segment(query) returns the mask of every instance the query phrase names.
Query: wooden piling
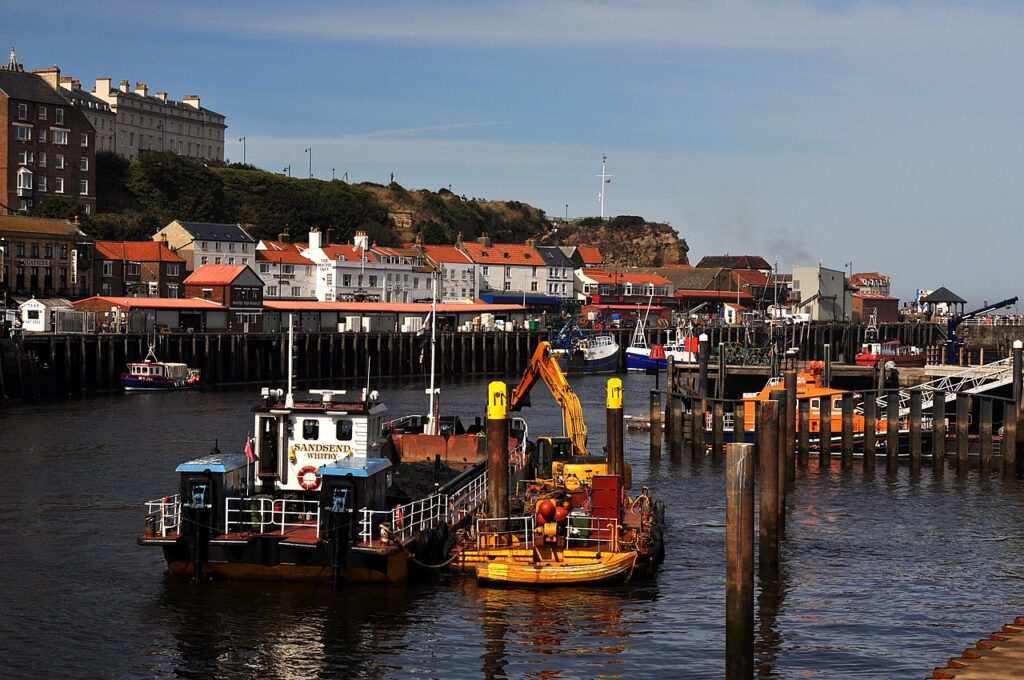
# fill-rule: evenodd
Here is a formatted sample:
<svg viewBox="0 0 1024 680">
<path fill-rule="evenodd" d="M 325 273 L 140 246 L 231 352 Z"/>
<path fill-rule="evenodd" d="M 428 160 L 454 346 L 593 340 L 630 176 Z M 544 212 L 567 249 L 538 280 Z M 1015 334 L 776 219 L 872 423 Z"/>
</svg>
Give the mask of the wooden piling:
<svg viewBox="0 0 1024 680">
<path fill-rule="evenodd" d="M 796 436 L 797 400 L 797 376 L 795 371 L 787 371 L 784 375 L 784 388 L 787 397 L 785 411 L 783 415 L 783 433 L 784 447 L 783 452 L 785 456 L 787 475 L 787 485 L 791 486 L 795 480 Z"/>
<path fill-rule="evenodd" d="M 933 466 L 935 474 L 940 476 L 944 474 L 945 468 L 946 441 L 945 396 L 944 392 L 937 390 L 932 392 L 932 448 Z"/>
<path fill-rule="evenodd" d="M 863 439 L 864 461 L 864 467 L 865 471 L 874 470 L 875 464 L 877 421 L 877 401 L 875 392 L 864 393 L 863 401 L 864 421 L 864 435 Z"/>
<path fill-rule="evenodd" d="M 606 457 L 609 475 L 622 476 L 624 472 L 624 428 L 623 405 L 623 389 L 622 380 L 618 378 L 611 378 L 607 381 L 606 404 L 606 414 L 607 434 Z"/>
<path fill-rule="evenodd" d="M 980 470 L 987 472 L 990 470 L 993 445 L 993 422 L 992 424 L 993 413 L 992 400 L 988 398 L 983 398 L 980 403 L 979 418 L 979 462 Z"/>
<path fill-rule="evenodd" d="M 801 400 L 798 405 L 799 419 L 798 456 L 800 464 L 805 467 L 808 463 L 809 453 L 810 415 L 810 404 L 808 399 Z"/>
<path fill-rule="evenodd" d="M 847 470 L 852 468 L 853 458 L 853 412 L 854 406 L 852 393 L 847 393 L 843 395 L 841 404 L 842 418 L 842 437 L 841 468 Z"/>
<path fill-rule="evenodd" d="M 822 470 L 826 470 L 830 467 L 831 461 L 832 431 L 832 395 L 824 395 L 819 401 L 820 405 L 819 409 L 819 465 Z"/>
<path fill-rule="evenodd" d="M 754 549 L 753 540 L 754 518 L 754 461 L 753 444 L 729 444 L 726 452 L 726 680 L 748 680 L 754 677 Z"/>
<path fill-rule="evenodd" d="M 724 406 L 723 402 L 716 399 L 713 405 L 712 430 L 712 458 L 717 459 L 723 455 L 724 437 Z"/>
<path fill-rule="evenodd" d="M 760 480 L 759 531 L 759 567 L 763 578 L 768 573 L 774 572 L 778 568 L 779 548 L 779 500 L 778 429 L 779 425 L 778 412 L 778 402 L 774 400 L 759 402 L 756 429 L 758 451 Z"/>
<path fill-rule="evenodd" d="M 489 384 L 486 428 L 488 459 L 488 504 L 488 516 L 493 519 L 510 516 L 509 497 L 509 489 L 508 436 L 507 387 L 504 382 L 496 381 Z"/>
<path fill-rule="evenodd" d="M 887 469 L 892 470 L 898 466 L 899 441 L 899 396 L 897 390 L 887 390 L 886 397 L 887 434 L 886 449 L 886 455 Z"/>
<path fill-rule="evenodd" d="M 746 406 L 743 401 L 737 401 L 734 406 L 733 417 L 734 424 L 733 429 L 733 443 L 746 443 L 746 429 L 745 416 Z"/>
<path fill-rule="evenodd" d="M 1003 438 L 1001 446 L 1002 454 L 1002 471 L 1004 478 L 1013 479 L 1016 474 L 1016 446 L 1017 424 L 1017 405 L 1011 401 L 1003 403 Z"/>
<path fill-rule="evenodd" d="M 909 428 L 910 446 L 910 457 L 912 470 L 920 465 L 922 454 L 922 393 L 918 390 L 912 390 L 910 393 L 910 410 L 909 414 L 910 422 Z"/>
<path fill-rule="evenodd" d="M 957 394 L 956 399 L 956 461 L 958 473 L 966 470 L 968 458 L 969 415 L 968 398 L 967 394 Z"/>
<path fill-rule="evenodd" d="M 650 390 L 650 397 L 649 421 L 650 427 L 650 454 L 651 458 L 659 458 L 661 454 L 662 444 L 662 433 L 661 410 L 661 393 L 657 390 Z"/>
<path fill-rule="evenodd" d="M 691 455 L 696 458 L 706 456 L 706 441 L 704 433 L 704 424 L 706 409 L 706 402 L 701 399 L 691 399 L 690 421 L 691 443 Z"/>
<path fill-rule="evenodd" d="M 672 442 L 674 441 L 673 428 L 677 427 L 681 427 L 681 423 L 673 422 L 672 416 L 674 408 L 673 403 L 675 399 L 674 391 L 676 368 L 673 361 L 669 360 L 666 363 L 666 384 L 664 410 L 664 436 L 669 445 L 671 455 L 678 455 L 678 452 L 672 451 Z"/>
</svg>

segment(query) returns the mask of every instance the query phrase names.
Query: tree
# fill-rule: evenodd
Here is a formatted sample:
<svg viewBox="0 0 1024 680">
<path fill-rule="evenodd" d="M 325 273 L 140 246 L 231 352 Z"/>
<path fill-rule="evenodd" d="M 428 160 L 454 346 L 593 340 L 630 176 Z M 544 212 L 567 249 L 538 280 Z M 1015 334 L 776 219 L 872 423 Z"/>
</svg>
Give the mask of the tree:
<svg viewBox="0 0 1024 680">
<path fill-rule="evenodd" d="M 144 152 L 130 168 L 128 186 L 146 210 L 158 216 L 158 221 L 165 224 L 175 219 L 215 222 L 224 221 L 224 198 L 223 187 L 219 177 L 206 166 L 189 160 L 171 152 Z"/>
</svg>

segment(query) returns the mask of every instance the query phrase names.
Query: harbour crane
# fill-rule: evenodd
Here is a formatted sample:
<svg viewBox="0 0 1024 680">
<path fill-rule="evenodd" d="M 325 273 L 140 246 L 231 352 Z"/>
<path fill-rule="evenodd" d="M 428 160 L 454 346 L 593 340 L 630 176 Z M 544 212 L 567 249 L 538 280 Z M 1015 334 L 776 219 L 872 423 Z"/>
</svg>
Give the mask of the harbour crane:
<svg viewBox="0 0 1024 680">
<path fill-rule="evenodd" d="M 1018 296 L 1010 298 L 965 313 L 952 315 L 947 322 L 946 347 L 946 364 L 957 363 L 959 350 L 964 344 L 963 340 L 956 335 L 956 328 L 965 321 L 985 312 L 1010 306 L 1018 302 Z"/>
</svg>

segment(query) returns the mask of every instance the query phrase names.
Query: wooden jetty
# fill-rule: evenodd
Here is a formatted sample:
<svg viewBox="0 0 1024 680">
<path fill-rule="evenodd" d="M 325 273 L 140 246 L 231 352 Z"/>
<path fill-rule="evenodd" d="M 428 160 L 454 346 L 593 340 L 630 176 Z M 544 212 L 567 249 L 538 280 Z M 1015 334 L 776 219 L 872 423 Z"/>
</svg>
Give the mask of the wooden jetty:
<svg viewBox="0 0 1024 680">
<path fill-rule="evenodd" d="M 951 658 L 944 667 L 936 667 L 927 678 L 935 680 L 1018 680 L 1024 677 L 1024 616 L 1020 616 L 1015 619 L 1013 624 L 1004 625 L 1001 630 L 981 639 L 972 647 L 965 649 L 959 656 Z"/>
</svg>

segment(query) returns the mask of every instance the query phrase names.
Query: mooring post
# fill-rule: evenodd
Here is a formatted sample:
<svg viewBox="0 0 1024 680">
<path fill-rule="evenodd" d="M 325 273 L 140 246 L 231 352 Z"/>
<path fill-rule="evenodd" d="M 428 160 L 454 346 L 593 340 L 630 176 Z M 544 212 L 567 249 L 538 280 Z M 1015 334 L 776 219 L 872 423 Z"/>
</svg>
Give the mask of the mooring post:
<svg viewBox="0 0 1024 680">
<path fill-rule="evenodd" d="M 891 471 L 895 469 L 898 464 L 899 442 L 899 396 L 897 391 L 889 389 L 886 393 L 887 436 L 886 449 L 886 454 L 887 468 Z"/>
<path fill-rule="evenodd" d="M 488 458 L 487 479 L 488 503 L 488 516 L 493 519 L 507 518 L 510 514 L 509 501 L 508 413 L 507 386 L 503 381 L 490 382 L 488 389 L 488 401 L 486 413 L 486 435 Z M 498 531 L 503 531 L 504 527 L 494 527 Z"/>
<path fill-rule="evenodd" d="M 718 347 L 719 351 L 718 358 L 718 374 L 716 382 L 716 397 L 720 400 L 724 400 L 726 395 L 726 379 L 727 367 L 725 359 L 725 352 L 722 343 L 719 342 Z"/>
<path fill-rule="evenodd" d="M 783 415 L 784 443 L 784 451 L 788 486 L 792 486 L 795 479 L 796 436 L 797 400 L 797 373 L 791 370 L 784 373 L 784 387 L 786 395 L 786 407 Z"/>
<path fill-rule="evenodd" d="M 1016 447 L 1015 447 L 1017 428 L 1016 416 L 1017 412 L 1017 405 L 1012 402 L 1003 402 L 1003 439 L 1001 444 L 1002 454 L 1002 468 L 1003 476 L 1008 479 L 1014 479 L 1016 472 Z"/>
<path fill-rule="evenodd" d="M 910 391 L 910 456 L 912 470 L 920 466 L 922 454 L 922 395 L 921 391 L 916 389 Z"/>
<path fill-rule="evenodd" d="M 877 403 L 876 392 L 864 393 L 863 401 L 864 419 L 864 435 L 863 439 L 864 461 L 864 465 L 865 471 L 874 470 L 875 464 L 877 421 Z"/>
<path fill-rule="evenodd" d="M 674 390 L 676 370 L 674 362 L 669 357 L 666 362 L 666 387 L 664 409 L 664 436 L 669 445 L 671 455 L 677 455 L 678 452 L 672 452 L 673 432 L 673 428 L 681 425 L 681 423 L 674 423 L 672 417 L 674 407 L 673 403 L 675 399 Z"/>
<path fill-rule="evenodd" d="M 650 397 L 649 421 L 650 427 L 650 454 L 651 458 L 659 458 L 661 454 L 662 442 L 661 393 L 657 390 L 650 390 Z"/>
<path fill-rule="evenodd" d="M 751 680 L 754 676 L 754 491 L 754 460 L 753 445 L 732 443 L 726 447 L 726 473 L 727 479 L 726 506 L 726 680 Z"/>
<path fill-rule="evenodd" d="M 759 515 L 759 567 L 763 578 L 777 569 L 779 552 L 779 504 L 778 425 L 778 402 L 774 400 L 759 402 L 756 432 L 758 445 L 760 494 Z"/>
<path fill-rule="evenodd" d="M 724 436 L 724 403 L 720 400 L 716 399 L 713 403 L 712 432 L 712 458 L 717 459 L 723 454 Z"/>
<path fill-rule="evenodd" d="M 843 395 L 841 404 L 842 418 L 842 435 L 841 468 L 845 470 L 852 468 L 853 458 L 853 393 L 847 393 Z"/>
<path fill-rule="evenodd" d="M 746 425 L 745 421 L 746 415 L 746 409 L 744 401 L 737 401 L 734 406 L 733 415 L 734 426 L 733 427 L 733 443 L 746 443 Z"/>
<path fill-rule="evenodd" d="M 810 406 L 809 399 L 804 399 L 799 402 L 799 430 L 798 453 L 799 462 L 801 466 L 806 467 L 808 463 L 809 455 L 810 414 Z"/>
<path fill-rule="evenodd" d="M 702 398 L 707 398 L 709 394 L 708 385 L 709 342 L 709 336 L 705 333 L 701 333 L 698 338 L 698 395 Z"/>
<path fill-rule="evenodd" d="M 624 428 L 623 405 L 623 391 L 622 380 L 618 378 L 610 378 L 607 382 L 606 411 L 607 433 L 607 459 L 608 475 L 623 476 L 624 470 Z"/>
<path fill-rule="evenodd" d="M 958 473 L 966 472 L 968 460 L 969 412 L 968 395 L 959 392 L 956 396 L 956 463 Z"/>
<path fill-rule="evenodd" d="M 932 452 L 934 472 L 938 475 L 943 475 L 945 470 L 946 438 L 945 393 L 936 389 L 932 394 Z"/>
<path fill-rule="evenodd" d="M 670 455 L 674 458 L 678 458 L 682 456 L 684 432 L 683 419 L 683 403 L 678 391 L 679 374 L 677 370 L 676 377 L 676 381 L 671 388 L 677 392 L 673 395 L 672 404 L 672 411 L 671 416 L 672 428 L 670 450 Z"/>
<path fill-rule="evenodd" d="M 993 443 L 993 431 L 992 420 L 993 416 L 992 399 L 983 397 L 980 403 L 979 421 L 979 465 L 981 470 L 987 473 L 990 469 Z"/>
<path fill-rule="evenodd" d="M 832 406 L 833 394 L 822 395 L 820 400 L 819 415 L 819 466 L 822 471 L 826 471 L 830 467 L 831 461 L 832 431 Z"/>
<path fill-rule="evenodd" d="M 1014 426 L 1016 435 L 1007 447 L 1007 439 L 1004 434 L 1004 467 L 1006 463 L 1006 452 L 1012 453 L 1011 459 L 1013 464 L 1011 468 L 1014 475 L 1020 462 L 1021 440 L 1024 435 L 1024 399 L 1024 362 L 1024 343 L 1020 340 L 1015 340 L 1012 345 L 1012 353 L 1013 401 L 1016 408 L 1016 416 Z"/>
<path fill-rule="evenodd" d="M 778 423 L 777 431 L 778 495 L 778 531 L 780 536 L 785 533 L 786 513 L 786 505 L 789 488 L 789 478 L 786 466 L 786 444 L 785 439 L 786 431 L 784 418 L 787 411 L 787 395 L 785 390 L 776 390 L 772 395 L 772 399 L 778 402 L 776 419 Z"/>
<path fill-rule="evenodd" d="M 691 455 L 694 457 L 703 457 L 706 453 L 706 441 L 704 433 L 705 406 L 706 402 L 702 399 L 695 398 L 690 401 L 691 405 L 690 416 L 691 446 Z"/>
<path fill-rule="evenodd" d="M 831 355 L 830 344 L 826 343 L 823 346 L 824 370 L 823 375 L 824 387 L 831 387 L 832 374 L 831 369 Z"/>
</svg>

